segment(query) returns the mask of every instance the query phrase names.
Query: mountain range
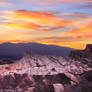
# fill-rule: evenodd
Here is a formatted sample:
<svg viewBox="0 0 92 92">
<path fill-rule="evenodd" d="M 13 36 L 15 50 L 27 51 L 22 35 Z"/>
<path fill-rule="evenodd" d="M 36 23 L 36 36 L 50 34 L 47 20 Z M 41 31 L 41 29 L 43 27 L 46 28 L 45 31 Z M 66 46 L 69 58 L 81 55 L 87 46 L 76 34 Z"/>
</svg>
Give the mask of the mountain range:
<svg viewBox="0 0 92 92">
<path fill-rule="evenodd" d="M 27 49 L 29 51 L 31 51 L 38 54 L 43 55 L 49 55 L 64 56 L 68 56 L 70 52 L 76 50 L 71 48 L 59 46 L 53 45 L 49 45 L 34 43 L 20 43 L 16 44 L 10 43 L 2 43 L 4 44 L 0 44 L 0 59 L 3 58 L 9 58 L 15 60 L 19 59 L 23 57 L 25 51 L 26 53 Z"/>
</svg>

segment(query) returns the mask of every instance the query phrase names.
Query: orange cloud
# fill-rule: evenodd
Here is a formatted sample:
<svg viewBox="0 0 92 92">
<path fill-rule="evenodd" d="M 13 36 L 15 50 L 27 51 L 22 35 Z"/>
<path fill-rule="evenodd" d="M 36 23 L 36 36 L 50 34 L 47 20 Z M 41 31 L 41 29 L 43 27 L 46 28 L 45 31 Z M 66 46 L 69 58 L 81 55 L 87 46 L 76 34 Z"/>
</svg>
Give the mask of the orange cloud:
<svg viewBox="0 0 92 92">
<path fill-rule="evenodd" d="M 80 37 L 78 38 L 83 37 L 83 38 L 88 37 L 92 37 L 91 34 L 92 36 L 92 22 L 90 20 L 88 23 L 84 24 L 85 25 L 78 27 L 80 28 L 74 28 L 74 30 L 68 32 L 64 32 L 64 34 L 68 34 L 69 36 L 69 34 L 74 36 L 76 38 Z"/>
<path fill-rule="evenodd" d="M 16 16 L 10 16 L 15 19 L 17 18 L 18 20 L 30 22 L 37 24 L 48 26 L 61 26 L 61 24 L 64 25 L 68 24 L 68 22 L 64 22 L 64 20 L 60 17 L 54 16 L 54 15 L 47 12 L 48 13 L 42 12 L 37 12 L 27 11 L 23 11 L 19 10 L 21 11 L 15 11 L 11 12 L 14 13 L 12 14 Z"/>
<path fill-rule="evenodd" d="M 76 49 L 83 49 L 81 50 L 85 49 L 87 43 L 88 44 L 92 44 L 92 37 L 91 39 L 77 38 L 73 38 L 72 36 L 68 37 L 67 36 L 65 37 L 60 36 L 62 37 L 49 37 L 43 38 L 45 37 L 38 39 L 36 39 L 35 42 L 49 45 L 56 45 L 61 46 L 68 47 Z"/>
<path fill-rule="evenodd" d="M 42 38 L 35 41 L 35 42 L 49 45 L 56 45 L 61 46 L 68 47 L 76 49 L 85 49 L 87 43 L 88 44 L 92 44 L 91 40 L 90 42 L 88 42 L 85 40 L 81 39 L 77 39 L 70 37 L 51 37 L 49 38 Z"/>
<path fill-rule="evenodd" d="M 30 42 L 36 38 L 37 34 L 27 31 L 20 31 L 12 30 L 4 29 L 0 29 L 0 43 L 7 42 L 13 42 L 13 41 L 18 43 L 21 42 Z"/>
<path fill-rule="evenodd" d="M 61 18 L 61 17 L 53 15 L 56 13 L 54 12 L 36 12 L 30 11 L 21 10 L 17 11 L 9 11 L 5 13 L 8 15 L 6 18 L 7 19 L 10 21 L 4 25 L 3 26 L 3 27 L 19 29 L 24 29 L 28 30 L 31 29 L 29 30 L 42 31 L 51 31 L 55 30 L 59 28 L 62 28 L 66 26 L 76 25 L 77 23 L 77 21 L 74 21 L 70 19 Z"/>
<path fill-rule="evenodd" d="M 87 43 L 88 44 L 92 44 L 92 19 L 90 18 L 91 19 L 88 18 L 84 20 L 88 20 L 88 22 L 85 22 L 87 23 L 80 25 L 82 26 L 75 26 L 77 27 L 72 30 L 73 31 L 63 32 L 61 34 L 61 38 L 60 36 L 58 37 L 49 37 L 43 38 L 45 37 L 38 39 L 38 41 L 36 42 L 40 43 L 49 44 L 62 46 L 69 47 L 77 49 L 85 49 Z"/>
<path fill-rule="evenodd" d="M 85 49 L 83 48 L 84 45 L 83 46 L 81 46 L 82 44 L 85 44 L 86 47 L 86 44 L 92 44 L 92 19 L 90 18 L 90 20 L 88 19 L 89 21 L 86 24 L 83 24 L 82 26 L 80 26 L 78 28 L 75 28 L 72 31 L 68 31 L 68 32 L 62 32 L 62 35 L 64 35 L 64 36 L 67 35 L 67 36 L 71 36 L 70 40 L 72 41 L 73 44 L 75 44 L 76 42 L 80 42 L 81 45 L 80 45 L 80 47 L 79 46 L 76 47 L 77 46 L 71 45 L 70 47 L 72 47 L 72 48 L 77 48 L 77 49 L 79 48 L 79 49 Z M 72 41 L 73 38 L 75 42 Z M 82 47 L 82 48 L 81 47 Z"/>
<path fill-rule="evenodd" d="M 4 16 L 0 16 L 4 18 L 3 23 L 1 23 L 3 21 L 1 19 L 0 25 L 1 24 L 0 27 L 5 28 L 7 28 L 9 30 L 16 30 L 11 32 L 9 31 L 4 31 L 4 34 L 0 35 L 0 41 L 5 42 L 12 42 L 17 43 L 22 42 L 26 43 L 27 42 L 35 42 L 39 43 L 48 44 L 56 45 L 70 47 L 78 49 L 84 49 L 87 43 L 92 43 L 92 19 L 87 17 L 87 15 L 79 13 L 67 14 L 68 17 L 62 16 L 61 17 L 55 12 L 36 12 L 30 11 L 21 10 L 17 11 L 11 11 L 3 12 Z M 40 32 L 42 31 L 48 31 L 46 32 Z M 76 19 L 71 19 L 74 17 Z M 61 29 L 62 27 L 62 31 Z M 62 14 L 63 16 L 63 13 Z"/>
<path fill-rule="evenodd" d="M 26 23 L 22 24 L 18 23 L 9 23 L 3 26 L 6 27 L 16 29 L 22 29 L 26 30 L 39 31 L 52 31 L 59 28 L 60 27 L 54 27 L 50 28 L 38 25 L 30 23 Z"/>
</svg>

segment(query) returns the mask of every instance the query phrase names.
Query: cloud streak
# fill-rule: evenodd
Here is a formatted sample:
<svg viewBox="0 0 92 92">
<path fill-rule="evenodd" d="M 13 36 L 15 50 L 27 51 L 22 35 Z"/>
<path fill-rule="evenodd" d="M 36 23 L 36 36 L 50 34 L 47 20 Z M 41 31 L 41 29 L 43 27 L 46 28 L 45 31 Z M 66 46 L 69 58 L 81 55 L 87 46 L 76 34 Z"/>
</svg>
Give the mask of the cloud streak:
<svg viewBox="0 0 92 92">
<path fill-rule="evenodd" d="M 78 49 L 84 49 L 86 45 L 92 43 L 92 16 L 90 11 L 92 2 L 92 0 L 75 0 L 77 1 L 71 0 L 30 0 L 17 0 L 9 2 L 9 0 L 1 0 L 0 2 L 0 6 L 2 11 L 0 11 L 0 43 L 8 42 L 19 43 L 23 42 L 24 43 L 35 42 L 45 44 L 50 44 L 62 46 L 70 47 Z M 15 5 L 11 7 L 13 8 L 8 8 L 11 6 L 7 4 L 10 4 Z M 24 8 L 23 9 L 25 10 L 18 10 L 20 9 Z M 39 10 L 35 11 L 34 10 L 38 9 L 39 7 Z M 47 10 L 45 10 L 45 8 L 46 6 Z M 81 9 L 86 9 L 82 11 Z M 16 8 L 13 7 L 17 6 Z M 7 9 L 5 8 L 6 6 L 7 8 Z M 54 8 L 54 9 L 51 8 L 55 7 Z M 31 5 L 32 3 L 32 7 Z M 74 6 L 74 10 L 73 8 Z M 18 6 L 17 5 L 18 3 Z M 34 9 L 35 8 L 37 9 Z M 4 10 L 6 11 L 3 11 Z"/>
<path fill-rule="evenodd" d="M 87 23 L 83 25 L 78 28 L 75 28 L 71 31 L 67 32 L 63 32 L 63 34 L 72 35 L 74 39 L 75 38 L 92 38 L 92 18 L 90 18 L 90 19 Z"/>
<path fill-rule="evenodd" d="M 8 23 L 6 23 L 3 25 L 2 26 L 4 27 L 16 29 L 22 29 L 36 31 L 52 31 L 58 29 L 66 27 L 64 26 L 69 26 L 76 25 L 77 23 L 77 21 L 73 21 L 73 20 L 60 17 L 55 15 L 57 13 L 51 12 L 36 12 L 30 11 L 21 10 L 17 11 L 10 11 L 4 12 L 9 16 L 4 17 L 8 20 Z"/>
</svg>

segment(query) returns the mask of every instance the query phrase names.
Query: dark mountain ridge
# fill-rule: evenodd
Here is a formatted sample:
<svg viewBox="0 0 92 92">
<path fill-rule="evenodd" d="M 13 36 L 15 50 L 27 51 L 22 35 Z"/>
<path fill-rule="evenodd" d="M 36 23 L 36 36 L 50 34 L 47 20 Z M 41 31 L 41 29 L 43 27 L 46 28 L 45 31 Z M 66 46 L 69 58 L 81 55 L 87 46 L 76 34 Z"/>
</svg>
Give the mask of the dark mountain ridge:
<svg viewBox="0 0 92 92">
<path fill-rule="evenodd" d="M 0 56 L 1 60 L 3 58 L 9 58 L 14 60 L 19 59 L 23 57 L 25 51 L 30 50 L 28 51 L 33 51 L 35 53 L 42 55 L 49 55 L 64 56 L 68 56 L 70 52 L 70 51 L 74 51 L 74 49 L 65 47 L 57 46 L 53 45 L 49 45 L 34 43 L 20 43 L 16 44 L 10 43 L 2 43 L 4 44 L 0 44 Z"/>
</svg>

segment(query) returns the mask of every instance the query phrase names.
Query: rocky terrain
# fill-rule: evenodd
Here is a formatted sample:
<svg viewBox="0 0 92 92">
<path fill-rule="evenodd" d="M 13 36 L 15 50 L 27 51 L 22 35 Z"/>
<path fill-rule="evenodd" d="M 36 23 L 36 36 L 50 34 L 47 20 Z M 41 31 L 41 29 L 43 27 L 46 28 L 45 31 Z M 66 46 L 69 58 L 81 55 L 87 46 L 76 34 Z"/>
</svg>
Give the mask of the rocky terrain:
<svg viewBox="0 0 92 92">
<path fill-rule="evenodd" d="M 68 57 L 60 56 L 49 56 L 51 55 L 46 56 L 42 56 L 35 54 L 34 54 L 31 52 L 26 52 L 23 58 L 19 60 L 14 63 L 8 64 L 0 65 L 0 92 L 92 92 L 92 45 L 87 45 L 86 49 L 84 50 L 79 51 L 75 51 L 71 52 L 69 56 Z"/>
</svg>

